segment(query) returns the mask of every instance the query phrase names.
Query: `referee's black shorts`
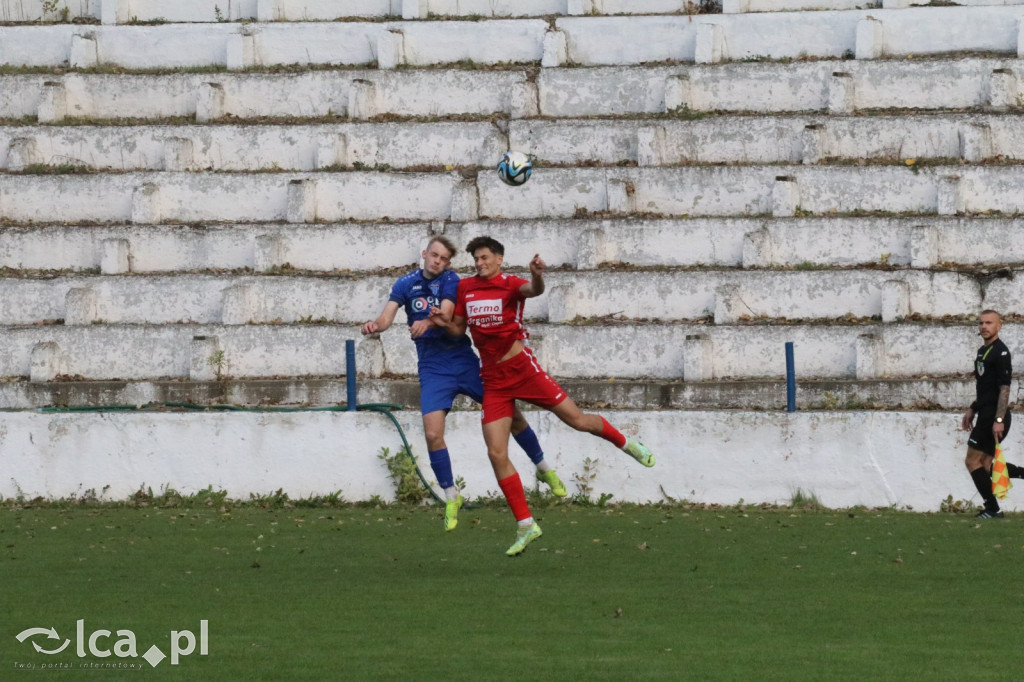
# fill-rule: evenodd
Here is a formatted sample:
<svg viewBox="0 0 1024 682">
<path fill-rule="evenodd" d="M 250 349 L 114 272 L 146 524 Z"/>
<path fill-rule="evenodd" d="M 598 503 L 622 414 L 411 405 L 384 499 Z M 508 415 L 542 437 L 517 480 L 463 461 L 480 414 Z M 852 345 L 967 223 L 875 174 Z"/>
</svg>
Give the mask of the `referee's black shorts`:
<svg viewBox="0 0 1024 682">
<path fill-rule="evenodd" d="M 995 455 L 995 440 L 992 429 L 994 423 L 995 415 L 985 417 L 978 417 L 974 427 L 968 439 L 968 446 L 973 449 L 977 450 L 989 455 Z M 1009 432 L 1011 424 L 1011 414 L 1008 410 L 1004 417 L 1004 426 L 1003 439 L 1005 439 Z"/>
</svg>

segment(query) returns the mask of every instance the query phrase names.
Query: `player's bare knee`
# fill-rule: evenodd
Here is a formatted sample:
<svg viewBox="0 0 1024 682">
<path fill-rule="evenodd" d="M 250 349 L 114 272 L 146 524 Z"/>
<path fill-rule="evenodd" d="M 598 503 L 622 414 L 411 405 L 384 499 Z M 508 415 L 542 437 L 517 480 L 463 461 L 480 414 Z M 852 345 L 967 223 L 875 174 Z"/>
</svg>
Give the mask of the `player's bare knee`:
<svg viewBox="0 0 1024 682">
<path fill-rule="evenodd" d="M 432 430 L 425 432 L 425 438 L 429 451 L 435 451 L 446 447 L 446 443 L 444 437 L 444 432 L 443 429 L 438 431 Z"/>
<path fill-rule="evenodd" d="M 496 450 L 488 449 L 488 457 L 492 464 L 503 464 L 509 462 L 509 457 L 507 449 L 505 450 Z"/>
</svg>

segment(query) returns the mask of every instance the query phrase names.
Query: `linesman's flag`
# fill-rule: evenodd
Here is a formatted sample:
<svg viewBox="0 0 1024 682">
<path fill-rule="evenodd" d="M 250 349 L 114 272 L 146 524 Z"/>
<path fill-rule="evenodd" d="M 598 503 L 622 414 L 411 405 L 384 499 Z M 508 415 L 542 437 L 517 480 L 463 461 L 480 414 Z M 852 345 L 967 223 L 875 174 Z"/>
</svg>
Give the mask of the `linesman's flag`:
<svg viewBox="0 0 1024 682">
<path fill-rule="evenodd" d="M 1008 476 L 1006 463 L 1001 444 L 997 442 L 995 456 L 992 468 L 992 487 L 994 496 L 999 499 L 1004 499 L 1007 495 L 1008 491 L 1013 487 Z"/>
</svg>

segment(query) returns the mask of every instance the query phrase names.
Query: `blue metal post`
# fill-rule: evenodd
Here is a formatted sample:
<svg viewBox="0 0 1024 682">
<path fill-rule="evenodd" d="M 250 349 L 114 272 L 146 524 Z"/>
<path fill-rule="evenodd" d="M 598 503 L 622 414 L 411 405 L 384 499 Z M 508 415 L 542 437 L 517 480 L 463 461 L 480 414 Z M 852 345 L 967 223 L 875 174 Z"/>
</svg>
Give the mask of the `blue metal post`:
<svg viewBox="0 0 1024 682">
<path fill-rule="evenodd" d="M 345 344 L 346 358 L 347 409 L 347 411 L 355 411 L 357 407 L 356 365 L 355 350 L 355 340 L 346 340 Z"/>
<path fill-rule="evenodd" d="M 791 413 L 796 411 L 796 388 L 795 371 L 794 348 L 793 342 L 785 342 L 786 368 L 787 407 L 787 412 Z"/>
</svg>

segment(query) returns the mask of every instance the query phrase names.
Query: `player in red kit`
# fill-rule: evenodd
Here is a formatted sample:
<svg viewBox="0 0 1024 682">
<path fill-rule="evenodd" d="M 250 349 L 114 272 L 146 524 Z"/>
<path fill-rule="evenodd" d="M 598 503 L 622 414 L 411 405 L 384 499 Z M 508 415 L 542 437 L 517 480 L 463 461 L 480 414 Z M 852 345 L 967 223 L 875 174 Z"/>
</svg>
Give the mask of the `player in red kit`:
<svg viewBox="0 0 1024 682">
<path fill-rule="evenodd" d="M 510 557 L 521 553 L 527 545 L 542 534 L 529 509 L 521 480 L 508 455 L 508 443 L 515 400 L 523 400 L 548 409 L 574 429 L 602 437 L 626 452 L 646 467 L 654 466 L 654 457 L 650 450 L 634 439 L 628 439 L 599 415 L 584 413 L 558 384 L 542 369 L 526 343 L 529 335 L 522 322 L 525 300 L 543 294 L 545 262 L 536 254 L 530 263 L 530 281 L 501 271 L 505 247 L 491 237 L 477 237 L 469 242 L 466 249 L 474 258 L 477 275 L 460 280 L 453 317 L 449 320 L 438 310 L 432 310 L 432 317 L 451 334 L 463 334 L 468 330 L 481 357 L 481 374 L 484 386 L 483 409 L 483 433 L 492 467 L 499 484 L 518 523 L 517 540 L 506 552 Z"/>
</svg>

